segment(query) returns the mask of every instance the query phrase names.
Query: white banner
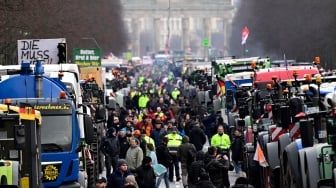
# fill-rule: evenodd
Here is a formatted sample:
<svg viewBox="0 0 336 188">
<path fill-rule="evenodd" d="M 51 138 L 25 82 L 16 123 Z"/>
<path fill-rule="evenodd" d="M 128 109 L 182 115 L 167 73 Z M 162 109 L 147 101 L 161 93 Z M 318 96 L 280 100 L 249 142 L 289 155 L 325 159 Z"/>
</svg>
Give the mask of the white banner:
<svg viewBox="0 0 336 188">
<path fill-rule="evenodd" d="M 26 39 L 18 40 L 18 64 L 20 64 L 23 62 L 28 62 L 32 63 L 34 61 L 39 58 L 43 60 L 45 64 L 57 64 L 58 62 L 58 55 L 57 57 L 58 52 L 57 45 L 61 42 L 66 42 L 65 38 L 58 38 L 56 39 Z"/>
</svg>

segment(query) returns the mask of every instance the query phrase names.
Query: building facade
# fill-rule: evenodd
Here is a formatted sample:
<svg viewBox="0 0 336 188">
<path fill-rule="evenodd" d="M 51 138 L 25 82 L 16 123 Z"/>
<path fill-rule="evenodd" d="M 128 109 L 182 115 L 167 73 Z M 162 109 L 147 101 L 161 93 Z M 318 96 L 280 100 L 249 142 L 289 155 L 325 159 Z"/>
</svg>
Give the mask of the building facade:
<svg viewBox="0 0 336 188">
<path fill-rule="evenodd" d="M 234 11 L 233 0 L 121 0 L 123 7 L 123 15 L 126 27 L 129 37 L 129 43 L 128 47 L 133 56 L 141 56 L 162 50 L 175 50 L 188 51 L 197 56 L 205 56 L 209 50 L 216 50 L 225 53 L 228 49 L 227 44 L 231 31 L 231 27 Z"/>
</svg>

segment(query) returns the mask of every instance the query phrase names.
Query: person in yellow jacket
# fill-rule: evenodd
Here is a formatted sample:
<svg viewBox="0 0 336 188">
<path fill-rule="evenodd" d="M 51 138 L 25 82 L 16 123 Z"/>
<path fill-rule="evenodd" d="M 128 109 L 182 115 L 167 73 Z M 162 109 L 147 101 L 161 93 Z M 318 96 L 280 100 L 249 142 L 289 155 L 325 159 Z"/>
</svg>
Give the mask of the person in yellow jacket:
<svg viewBox="0 0 336 188">
<path fill-rule="evenodd" d="M 154 139 L 146 135 L 146 131 L 144 130 L 139 131 L 141 132 L 141 136 L 143 139 L 144 141 L 145 139 L 146 144 L 152 144 L 154 148 L 155 151 L 155 144 Z M 148 152 L 148 150 L 145 151 Z"/>
<path fill-rule="evenodd" d="M 221 149 L 221 152 L 228 152 L 230 148 L 231 144 L 230 138 L 229 135 L 228 135 L 224 133 L 224 129 L 223 125 L 219 125 L 217 129 L 217 134 L 213 135 L 211 138 L 211 146 L 213 146 Z"/>
<path fill-rule="evenodd" d="M 140 109 L 143 109 L 147 107 L 147 103 L 148 103 L 150 99 L 148 95 L 145 93 L 141 93 L 141 94 L 138 100 L 138 105 Z"/>
<path fill-rule="evenodd" d="M 175 100 L 178 98 L 181 93 L 178 89 L 179 88 L 175 88 L 171 93 L 172 98 Z"/>
<path fill-rule="evenodd" d="M 168 142 L 167 145 L 169 149 L 169 151 L 172 157 L 172 163 L 169 164 L 169 179 L 172 183 L 173 180 L 174 174 L 174 169 L 175 171 L 176 181 L 180 181 L 181 179 L 180 175 L 179 162 L 177 154 L 178 147 L 182 144 L 182 136 L 179 135 L 177 127 L 173 126 L 175 127 L 172 127 L 172 132 L 164 136 L 168 138 Z"/>
</svg>

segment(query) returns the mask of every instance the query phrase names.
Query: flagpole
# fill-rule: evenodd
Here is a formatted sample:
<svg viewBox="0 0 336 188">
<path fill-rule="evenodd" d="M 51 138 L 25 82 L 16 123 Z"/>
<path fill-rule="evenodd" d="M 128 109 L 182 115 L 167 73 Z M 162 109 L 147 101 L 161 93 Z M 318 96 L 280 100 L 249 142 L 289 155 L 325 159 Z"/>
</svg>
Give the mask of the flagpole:
<svg viewBox="0 0 336 188">
<path fill-rule="evenodd" d="M 243 44 L 243 56 L 246 57 L 246 44 L 247 43 Z"/>
</svg>

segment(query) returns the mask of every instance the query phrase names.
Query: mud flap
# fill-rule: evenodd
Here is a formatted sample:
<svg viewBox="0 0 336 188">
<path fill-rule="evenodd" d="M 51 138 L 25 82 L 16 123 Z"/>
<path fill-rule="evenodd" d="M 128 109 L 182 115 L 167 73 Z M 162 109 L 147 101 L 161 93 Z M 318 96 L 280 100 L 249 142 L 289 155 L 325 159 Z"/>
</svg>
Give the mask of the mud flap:
<svg viewBox="0 0 336 188">
<path fill-rule="evenodd" d="M 288 159 L 287 166 L 289 166 L 292 173 L 291 174 L 295 177 L 291 177 L 289 178 L 294 178 L 296 183 L 296 187 L 301 187 L 302 183 L 301 174 L 299 168 L 299 160 L 298 147 L 296 142 L 293 142 L 289 144 L 285 149 L 286 154 Z"/>
</svg>

